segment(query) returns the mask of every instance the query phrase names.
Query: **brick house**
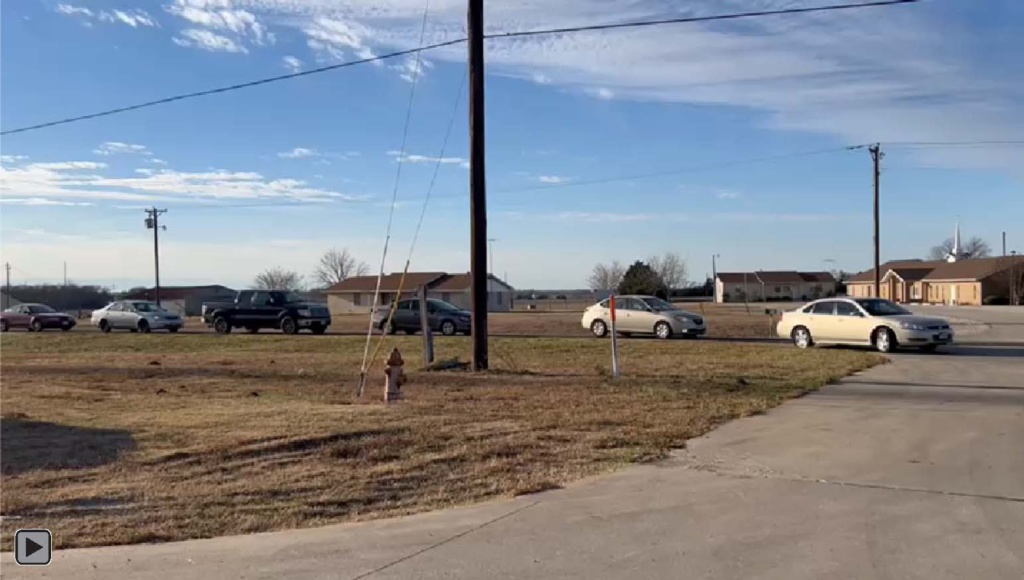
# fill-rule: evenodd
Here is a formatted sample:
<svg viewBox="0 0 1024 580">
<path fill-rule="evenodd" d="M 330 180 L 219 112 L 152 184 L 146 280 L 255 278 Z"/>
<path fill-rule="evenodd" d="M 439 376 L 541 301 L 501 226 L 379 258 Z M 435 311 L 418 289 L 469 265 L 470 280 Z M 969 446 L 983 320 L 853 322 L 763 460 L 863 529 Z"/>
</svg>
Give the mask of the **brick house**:
<svg viewBox="0 0 1024 580">
<path fill-rule="evenodd" d="M 468 310 L 471 304 L 470 292 L 471 284 L 471 277 L 469 273 L 459 274 L 450 274 L 443 272 L 411 272 L 407 273 L 399 295 L 402 273 L 385 274 L 381 279 L 378 307 L 389 305 L 397 299 L 415 297 L 419 287 L 426 286 L 428 298 L 441 300 Z M 327 301 L 332 314 L 357 313 L 369 313 L 371 308 L 377 283 L 377 276 L 359 276 L 347 279 L 327 289 Z M 495 276 L 488 276 L 488 311 L 497 312 L 506 312 L 512 309 L 513 288 Z"/>
<path fill-rule="evenodd" d="M 911 260 L 892 261 L 881 265 L 879 269 L 882 273 L 880 297 L 902 303 L 916 302 L 938 304 L 981 305 L 988 298 L 1008 301 L 1011 295 L 1011 275 L 1016 275 L 1020 287 L 1020 277 L 1024 272 L 1024 255 L 959 260 L 955 262 Z M 874 268 L 856 275 L 847 282 L 848 295 L 855 297 L 874 297 Z M 1018 288 L 1017 295 L 1021 295 L 1023 288 Z"/>
</svg>

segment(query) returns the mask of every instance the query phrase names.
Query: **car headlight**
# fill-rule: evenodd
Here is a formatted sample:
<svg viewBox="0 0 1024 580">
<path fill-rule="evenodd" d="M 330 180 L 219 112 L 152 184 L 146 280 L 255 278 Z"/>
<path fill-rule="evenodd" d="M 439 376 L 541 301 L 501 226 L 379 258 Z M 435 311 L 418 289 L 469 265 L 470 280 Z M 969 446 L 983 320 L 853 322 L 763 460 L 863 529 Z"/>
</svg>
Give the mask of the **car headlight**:
<svg viewBox="0 0 1024 580">
<path fill-rule="evenodd" d="M 900 326 L 902 329 L 918 331 L 927 330 L 927 328 L 923 325 L 914 323 L 906 322 L 901 322 Z"/>
<path fill-rule="evenodd" d="M 687 324 L 691 324 L 693 323 L 692 319 L 689 318 L 685 316 L 676 316 L 675 319 L 680 322 Z"/>
<path fill-rule="evenodd" d="M 310 309 L 297 309 L 297 314 L 302 317 L 310 317 L 311 313 Z"/>
</svg>

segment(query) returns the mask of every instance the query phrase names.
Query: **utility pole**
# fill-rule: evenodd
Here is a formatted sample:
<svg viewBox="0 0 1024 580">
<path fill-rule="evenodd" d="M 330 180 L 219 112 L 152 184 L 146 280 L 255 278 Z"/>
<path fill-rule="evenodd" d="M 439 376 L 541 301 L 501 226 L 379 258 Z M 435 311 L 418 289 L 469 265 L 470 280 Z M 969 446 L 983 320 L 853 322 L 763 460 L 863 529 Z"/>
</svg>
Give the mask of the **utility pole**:
<svg viewBox="0 0 1024 580">
<path fill-rule="evenodd" d="M 1006 247 L 1006 233 L 1004 230 L 1002 233 L 1002 256 L 1005 257 L 1007 252 Z"/>
<path fill-rule="evenodd" d="M 63 284 L 65 288 L 67 285 L 67 263 L 65 260 L 63 263 Z"/>
<path fill-rule="evenodd" d="M 154 255 L 155 277 L 154 300 L 159 307 L 160 304 L 160 278 L 159 255 L 159 238 L 158 234 L 161 227 L 159 224 L 159 216 L 166 213 L 167 209 L 160 209 L 153 207 L 153 208 L 144 210 L 148 216 L 145 220 L 146 227 L 153 230 Z M 165 230 L 167 226 L 162 226 Z"/>
<path fill-rule="evenodd" d="M 713 303 L 718 303 L 717 288 L 717 265 L 716 260 L 721 256 L 718 254 L 712 254 L 712 293 Z"/>
<path fill-rule="evenodd" d="M 9 262 L 5 263 L 6 283 L 6 304 L 3 305 L 4 310 L 5 309 L 10 307 L 11 295 L 11 282 L 10 280 L 11 266 Z"/>
<path fill-rule="evenodd" d="M 485 81 L 484 58 L 484 27 L 483 0 L 468 0 L 467 22 L 469 61 L 469 81 L 470 199 L 471 223 L 471 303 L 473 354 L 473 369 L 479 371 L 488 370 L 488 301 L 487 249 L 486 175 L 485 170 L 485 120 L 484 95 Z"/>
<path fill-rule="evenodd" d="M 489 263 L 489 267 L 488 271 L 490 276 L 494 276 L 494 270 L 493 247 L 493 242 L 498 241 L 498 238 L 487 238 L 488 245 Z"/>
<path fill-rule="evenodd" d="M 868 148 L 873 161 L 874 187 L 874 294 L 876 298 L 881 296 L 880 291 L 881 282 L 880 261 L 880 162 L 884 155 L 880 148 L 880 144 L 876 144 Z"/>
</svg>

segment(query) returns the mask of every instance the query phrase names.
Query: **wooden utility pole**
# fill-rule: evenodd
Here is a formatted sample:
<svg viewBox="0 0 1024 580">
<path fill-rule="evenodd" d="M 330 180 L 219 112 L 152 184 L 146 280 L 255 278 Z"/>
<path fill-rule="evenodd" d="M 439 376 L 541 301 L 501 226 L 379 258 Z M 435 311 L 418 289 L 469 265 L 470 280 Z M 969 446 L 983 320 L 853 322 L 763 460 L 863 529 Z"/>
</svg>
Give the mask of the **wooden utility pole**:
<svg viewBox="0 0 1024 580">
<path fill-rule="evenodd" d="M 874 293 L 875 297 L 880 297 L 881 276 L 880 267 L 880 162 L 884 155 L 880 148 L 880 144 L 876 144 L 868 148 L 873 161 L 874 175 L 874 289 Z"/>
<path fill-rule="evenodd" d="M 147 228 L 153 230 L 154 255 L 155 277 L 154 300 L 159 307 L 160 304 L 160 277 L 159 254 L 159 240 L 158 233 L 160 228 L 159 223 L 159 216 L 166 213 L 167 209 L 160 209 L 153 207 L 153 208 L 144 210 L 148 216 L 145 221 Z"/>
<path fill-rule="evenodd" d="M 6 284 L 6 304 L 3 305 L 4 310 L 5 309 L 10 307 L 11 295 L 11 283 L 10 278 L 11 266 L 9 262 L 5 263 Z"/>
<path fill-rule="evenodd" d="M 484 33 L 483 0 L 468 0 L 468 19 L 467 23 L 469 56 L 469 100 L 471 228 L 471 313 L 472 319 L 473 369 L 479 371 L 488 369 L 488 278 L 486 190 L 485 165 Z"/>
</svg>

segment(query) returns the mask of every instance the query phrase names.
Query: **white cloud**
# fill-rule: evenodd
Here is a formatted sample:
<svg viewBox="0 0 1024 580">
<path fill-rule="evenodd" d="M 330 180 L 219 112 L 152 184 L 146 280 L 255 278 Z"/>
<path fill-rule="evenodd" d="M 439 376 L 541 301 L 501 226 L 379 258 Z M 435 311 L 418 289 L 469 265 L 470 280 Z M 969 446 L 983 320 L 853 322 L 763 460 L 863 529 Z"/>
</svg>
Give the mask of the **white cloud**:
<svg viewBox="0 0 1024 580">
<path fill-rule="evenodd" d="M 180 46 L 195 48 L 212 52 L 248 53 L 248 49 L 230 38 L 204 29 L 185 29 L 180 32 L 180 36 L 174 38 L 173 41 Z"/>
<path fill-rule="evenodd" d="M 401 79 L 411 83 L 418 77 L 424 77 L 427 70 L 434 67 L 433 63 L 421 57 L 412 56 L 408 56 L 399 64 L 390 66 L 390 68 L 399 72 L 399 76 Z"/>
<path fill-rule="evenodd" d="M 661 221 L 682 221 L 688 218 L 683 214 L 640 213 L 596 212 L 560 212 L 553 214 L 541 216 L 545 219 L 566 222 L 609 223 L 650 222 Z"/>
<path fill-rule="evenodd" d="M 569 182 L 570 180 L 569 178 L 565 177 L 550 175 L 542 175 L 537 178 L 541 183 L 550 184 L 561 184 Z"/>
<path fill-rule="evenodd" d="M 716 192 L 716 198 L 723 200 L 733 200 L 738 199 L 743 196 L 741 193 L 733 190 L 728 190 L 724 189 Z"/>
<path fill-rule="evenodd" d="M 298 58 L 294 56 L 285 56 L 282 60 L 283 64 L 289 71 L 294 72 L 298 72 L 302 69 L 304 62 Z"/>
<path fill-rule="evenodd" d="M 295 159 L 313 157 L 320 155 L 315 149 L 296 147 L 289 151 L 279 152 L 277 157 L 288 159 Z"/>
<path fill-rule="evenodd" d="M 10 198 L 0 197 L 0 203 L 31 206 L 93 206 L 93 203 L 85 202 L 70 202 L 36 197 L 30 198 Z"/>
<path fill-rule="evenodd" d="M 469 160 L 459 157 L 439 157 L 411 154 L 402 155 L 399 151 L 392 150 L 387 152 L 387 155 L 394 157 L 396 160 L 400 160 L 404 163 L 438 163 L 443 165 L 448 164 L 456 164 L 466 169 L 469 169 Z"/>
<path fill-rule="evenodd" d="M 107 156 L 117 154 L 130 154 L 153 155 L 145 145 L 124 143 L 120 142 L 108 141 L 100 145 L 92 152 L 98 155 Z"/>
<path fill-rule="evenodd" d="M 146 11 L 139 9 L 130 11 L 114 10 L 109 12 L 105 11 L 100 12 L 98 16 L 99 20 L 110 23 L 114 23 L 119 22 L 135 28 L 140 26 L 147 27 L 158 27 L 157 23 Z"/>
<path fill-rule="evenodd" d="M 0 155 L 0 162 L 4 163 L 13 164 L 28 159 L 28 157 L 23 155 Z"/>
<path fill-rule="evenodd" d="M 589 88 L 585 89 L 585 92 L 600 99 L 606 100 L 610 100 L 615 97 L 615 93 L 610 89 L 606 87 L 599 87 L 597 88 Z"/>
<path fill-rule="evenodd" d="M 150 163 L 158 165 L 168 165 L 168 161 L 158 158 L 151 158 L 147 160 Z"/>
<path fill-rule="evenodd" d="M 234 3 L 229 0 L 176 0 L 171 4 L 164 7 L 166 11 L 189 22 L 191 26 L 201 27 L 196 31 L 205 39 L 226 39 L 233 45 L 244 49 L 243 42 L 249 42 L 258 46 L 262 46 L 276 43 L 276 38 L 253 12 L 247 10 L 234 8 Z M 208 50 L 219 50 L 207 48 L 211 44 L 198 42 L 185 45 Z M 247 50 L 234 50 L 218 49 L 230 52 L 247 52 Z M 221 40 L 216 40 L 217 45 L 228 45 Z"/>
<path fill-rule="evenodd" d="M 97 20 L 108 23 L 119 23 L 127 25 L 133 28 L 144 27 L 159 27 L 158 22 L 143 9 L 101 11 L 95 12 L 89 8 L 65 4 L 58 4 L 55 10 L 59 13 L 68 16 L 85 19 L 87 24 L 91 25 L 91 20 Z"/>
<path fill-rule="evenodd" d="M 0 198 L 9 199 L 90 200 L 155 201 L 229 201 L 263 199 L 277 199 L 307 202 L 361 201 L 365 198 L 311 186 L 302 180 L 283 178 L 268 178 L 256 172 L 235 172 L 223 170 L 213 170 L 202 172 L 183 172 L 166 169 L 143 168 L 135 170 L 133 175 L 123 177 L 84 173 L 83 170 L 99 170 L 107 168 L 103 163 L 71 161 L 62 162 L 34 163 L 17 167 L 0 169 Z"/>
<path fill-rule="evenodd" d="M 79 16 L 92 17 L 93 13 L 91 10 L 85 7 L 81 7 L 65 4 L 59 4 L 56 9 L 59 13 L 72 16 Z"/>
<path fill-rule="evenodd" d="M 370 30 L 354 21 L 318 16 L 308 21 L 303 25 L 302 30 L 307 35 L 307 46 L 316 53 L 318 58 L 323 61 L 344 61 L 347 57 L 346 53 L 350 53 L 359 59 L 366 59 L 373 58 L 375 54 L 366 43 L 371 35 Z"/>
</svg>

